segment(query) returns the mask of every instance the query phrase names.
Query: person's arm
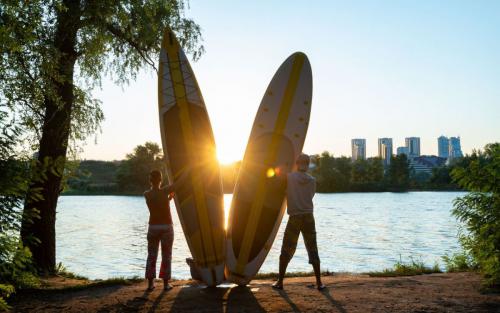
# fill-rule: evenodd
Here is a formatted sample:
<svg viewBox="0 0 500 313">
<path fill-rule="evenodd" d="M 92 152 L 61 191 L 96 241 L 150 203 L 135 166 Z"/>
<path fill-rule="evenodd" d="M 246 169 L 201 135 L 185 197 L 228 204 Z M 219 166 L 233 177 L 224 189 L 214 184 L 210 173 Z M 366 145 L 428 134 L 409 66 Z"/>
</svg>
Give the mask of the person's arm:
<svg viewBox="0 0 500 313">
<path fill-rule="evenodd" d="M 180 185 L 184 184 L 187 179 L 188 178 L 191 171 L 189 170 L 191 169 L 187 169 L 185 170 L 184 170 L 177 181 L 175 181 L 171 184 L 161 188 L 162 192 L 163 191 L 170 196 L 171 194 L 175 192 L 176 188 Z M 171 197 L 168 198 L 171 199 Z"/>
<path fill-rule="evenodd" d="M 148 196 L 147 192 L 146 192 L 143 194 L 147 205 L 149 212 L 151 209 L 150 202 Z"/>
</svg>

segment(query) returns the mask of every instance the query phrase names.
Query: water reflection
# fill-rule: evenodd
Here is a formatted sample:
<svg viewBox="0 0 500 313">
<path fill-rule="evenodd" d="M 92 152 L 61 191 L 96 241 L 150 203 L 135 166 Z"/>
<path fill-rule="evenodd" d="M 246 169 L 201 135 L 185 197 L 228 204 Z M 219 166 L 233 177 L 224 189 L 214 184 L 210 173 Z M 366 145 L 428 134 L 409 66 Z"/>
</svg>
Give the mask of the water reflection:
<svg viewBox="0 0 500 313">
<path fill-rule="evenodd" d="M 441 261 L 441 255 L 458 250 L 456 220 L 450 214 L 453 199 L 462 194 L 455 192 L 416 192 L 412 193 L 367 193 L 319 194 L 314 198 L 319 250 L 323 269 L 338 271 L 360 272 L 380 269 L 392 266 L 400 258 L 418 257 L 430 265 Z M 57 220 L 57 259 L 73 272 L 93 278 L 105 278 L 119 276 L 143 276 L 147 250 L 146 236 L 148 213 L 143 197 L 115 196 L 62 196 L 59 201 Z M 189 269 L 183 260 L 190 255 L 176 212 L 173 208 L 174 229 L 173 274 L 175 278 L 189 278 Z M 284 228 L 287 219 L 286 215 L 277 237 L 261 272 L 276 272 Z M 301 237 L 294 260 L 289 265 L 289 271 L 307 271 L 311 270 Z M 224 202 L 227 209 L 231 202 L 231 195 L 225 195 Z"/>
</svg>

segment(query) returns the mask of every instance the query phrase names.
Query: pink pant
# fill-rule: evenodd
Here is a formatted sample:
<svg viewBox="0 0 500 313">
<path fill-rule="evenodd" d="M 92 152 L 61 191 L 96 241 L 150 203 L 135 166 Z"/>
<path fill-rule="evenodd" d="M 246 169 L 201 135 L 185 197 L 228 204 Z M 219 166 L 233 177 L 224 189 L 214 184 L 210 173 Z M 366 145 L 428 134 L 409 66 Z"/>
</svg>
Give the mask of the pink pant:
<svg viewBox="0 0 500 313">
<path fill-rule="evenodd" d="M 146 265 L 145 277 L 148 279 L 156 278 L 156 265 L 158 254 L 159 245 L 161 245 L 162 260 L 159 277 L 167 280 L 171 279 L 171 269 L 172 249 L 174 234 L 172 225 L 150 225 L 148 231 L 147 237 L 148 245 L 148 253 Z"/>
</svg>

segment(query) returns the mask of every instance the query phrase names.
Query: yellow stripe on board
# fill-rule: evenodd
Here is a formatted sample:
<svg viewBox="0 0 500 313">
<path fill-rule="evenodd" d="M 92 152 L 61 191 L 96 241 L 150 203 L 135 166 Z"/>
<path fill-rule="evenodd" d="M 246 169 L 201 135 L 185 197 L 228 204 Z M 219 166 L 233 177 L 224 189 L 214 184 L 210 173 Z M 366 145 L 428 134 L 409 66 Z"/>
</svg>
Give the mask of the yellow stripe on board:
<svg viewBox="0 0 500 313">
<path fill-rule="evenodd" d="M 285 128 L 296 91 L 301 72 L 305 59 L 305 55 L 299 52 L 294 59 L 291 72 L 289 78 L 281 104 L 280 109 L 273 133 L 271 143 L 266 158 L 265 165 L 274 163 L 278 152 L 278 148 L 280 138 Z M 235 270 L 236 274 L 243 275 L 245 266 L 247 264 L 257 227 L 257 224 L 262 211 L 264 199 L 266 195 L 266 182 L 267 180 L 266 173 L 260 173 L 256 194 L 255 192 L 256 197 L 252 205 L 248 222 L 246 227 Z"/>
<path fill-rule="evenodd" d="M 180 47 L 178 45 L 166 44 L 166 48 L 169 59 L 169 66 L 175 98 L 179 109 L 179 115 L 183 135 L 188 155 L 192 157 L 194 155 L 192 146 L 194 142 L 193 133 L 185 89 L 181 68 L 179 56 Z M 210 266 L 216 265 L 218 262 L 214 247 L 211 229 L 206 202 L 203 185 L 200 175 L 197 171 L 191 171 L 191 181 L 194 193 L 195 202 L 198 214 L 199 224 L 202 236 L 202 240 L 206 243 L 203 250 L 205 257 L 201 265 Z M 193 160 L 190 160 L 193 164 Z"/>
</svg>

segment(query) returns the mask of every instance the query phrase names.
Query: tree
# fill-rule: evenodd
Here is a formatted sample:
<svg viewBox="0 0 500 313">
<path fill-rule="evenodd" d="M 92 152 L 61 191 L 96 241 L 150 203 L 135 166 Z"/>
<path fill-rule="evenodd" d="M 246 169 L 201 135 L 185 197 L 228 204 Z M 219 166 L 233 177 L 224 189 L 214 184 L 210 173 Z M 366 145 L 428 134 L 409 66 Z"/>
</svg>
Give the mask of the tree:
<svg viewBox="0 0 500 313">
<path fill-rule="evenodd" d="M 461 187 L 471 191 L 467 195 L 457 198 L 454 203 L 453 215 L 464 224 L 466 231 L 461 233 L 459 239 L 466 253 L 471 256 L 485 277 L 487 286 L 500 286 L 500 143 L 485 145 L 484 152 L 474 151 L 464 162 L 458 163 L 451 173 L 453 180 Z"/>
<path fill-rule="evenodd" d="M 33 253 L 35 263 L 42 271 L 53 272 L 55 265 L 55 229 L 56 207 L 68 149 L 95 132 L 103 118 L 99 103 L 91 94 L 92 89 L 99 86 L 103 75 L 108 74 L 119 84 L 123 84 L 136 77 L 138 70 L 146 65 L 153 68 L 159 52 L 163 29 L 168 26 L 177 33 L 184 48 L 196 58 L 202 53 L 203 47 L 199 46 L 200 30 L 198 25 L 183 16 L 184 4 L 182 0 L 123 1 L 111 0 L 72 0 L 30 1 L 0 0 L 0 101 L 16 111 L 25 126 L 32 130 L 32 145 L 34 150 L 38 151 L 34 171 L 44 173 L 45 180 L 31 182 L 24 208 L 26 215 L 35 210 L 40 211 L 40 218 L 29 224 L 27 219 L 23 221 L 21 234 Z M 27 238 L 32 236 L 37 237 L 42 244 L 37 245 L 29 244 Z M 43 198 L 30 201 L 30 194 L 38 190 Z"/>
<path fill-rule="evenodd" d="M 317 190 L 320 192 L 344 192 L 349 190 L 349 183 L 351 172 L 351 162 L 350 158 L 344 157 L 336 158 L 328 152 L 326 151 L 320 155 L 315 157 L 317 165 L 312 174 L 317 178 Z"/>
<path fill-rule="evenodd" d="M 8 306 L 5 300 L 18 287 L 32 287 L 38 283 L 37 278 L 33 275 L 31 265 L 31 253 L 29 249 L 24 247 L 19 237 L 19 231 L 21 226 L 22 208 L 23 199 L 27 188 L 29 176 L 27 161 L 15 151 L 20 135 L 20 129 L 13 119 L 9 121 L 9 112 L 2 106 L 0 106 L 0 311 L 8 310 Z"/>
<path fill-rule="evenodd" d="M 359 159 L 353 162 L 352 166 L 350 183 L 352 191 L 379 191 L 383 189 L 382 183 L 383 177 L 383 164 L 379 158 L 370 158 L 366 160 Z"/>
<path fill-rule="evenodd" d="M 117 174 L 117 180 L 119 191 L 127 193 L 140 194 L 146 190 L 149 186 L 149 180 L 148 175 L 152 169 L 156 169 L 161 171 L 164 176 L 165 174 L 165 162 L 163 162 L 162 158 L 161 150 L 157 143 L 147 142 L 143 145 L 139 145 L 134 148 L 134 152 L 130 154 L 127 154 L 126 159 L 120 163 Z"/>
<path fill-rule="evenodd" d="M 435 189 L 444 189 L 448 190 L 452 189 L 460 189 L 453 181 L 451 177 L 451 172 L 454 168 L 451 166 L 445 166 L 447 165 L 438 167 L 432 169 L 432 173 L 427 184 L 430 188 Z"/>
<path fill-rule="evenodd" d="M 353 162 L 351 172 L 351 183 L 364 183 L 369 181 L 369 170 L 368 172 L 369 166 L 367 160 L 362 159 L 358 159 Z"/>
<path fill-rule="evenodd" d="M 408 189 L 409 183 L 409 163 L 405 154 L 395 156 L 391 157 L 391 161 L 387 173 L 387 180 L 389 185 L 392 190 L 400 191 L 404 191 Z"/>
<path fill-rule="evenodd" d="M 384 177 L 384 169 L 383 164 L 381 158 L 376 157 L 374 158 L 370 158 L 367 160 L 369 165 L 368 169 L 368 173 L 369 181 L 376 183 L 381 183 Z"/>
</svg>

